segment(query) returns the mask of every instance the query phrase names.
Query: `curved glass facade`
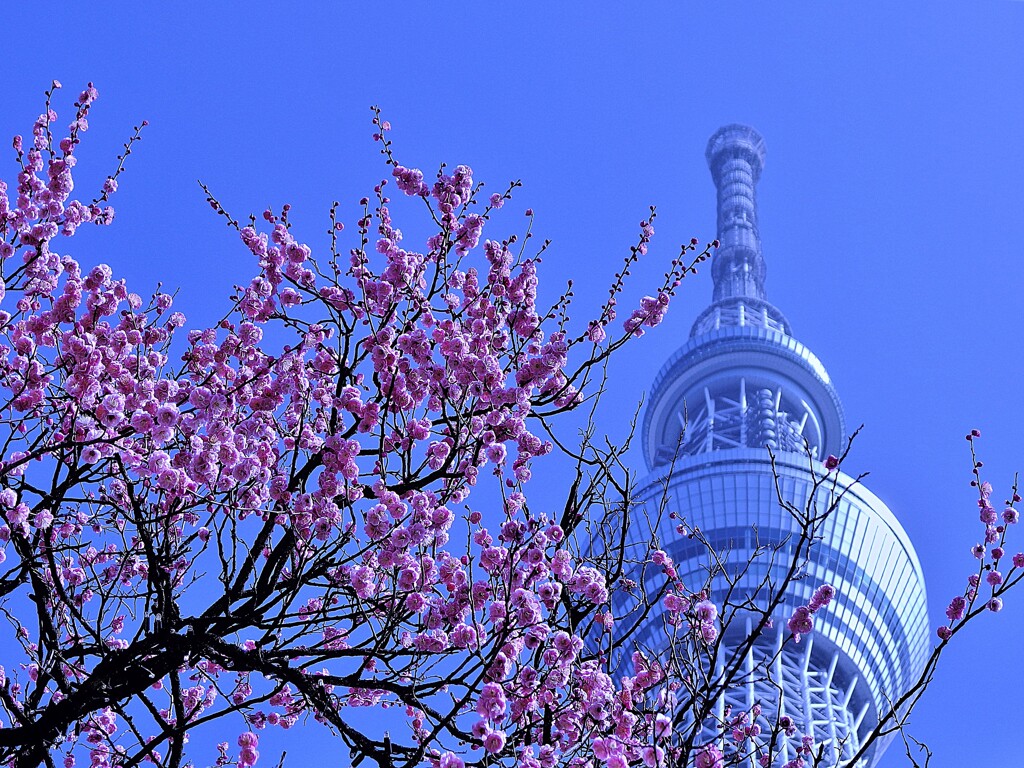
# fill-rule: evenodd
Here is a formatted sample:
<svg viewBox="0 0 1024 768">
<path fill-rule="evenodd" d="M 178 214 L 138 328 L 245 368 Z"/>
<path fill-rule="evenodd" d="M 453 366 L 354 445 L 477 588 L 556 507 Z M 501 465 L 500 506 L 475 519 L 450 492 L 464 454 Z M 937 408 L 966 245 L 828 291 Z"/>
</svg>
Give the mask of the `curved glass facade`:
<svg viewBox="0 0 1024 768">
<path fill-rule="evenodd" d="M 764 165 L 764 143 L 754 130 L 745 126 L 725 126 L 709 140 L 707 157 L 718 191 L 720 247 L 711 263 L 715 286 L 713 305 L 698 318 L 689 341 L 668 360 L 653 384 L 643 425 L 644 454 L 651 472 L 638 494 L 638 502 L 664 512 L 655 534 L 688 587 L 699 588 L 709 580 L 709 546 L 722 558 L 725 570 L 710 581 L 711 598 L 731 587 L 734 604 L 745 599 L 764 603 L 766 581 L 781 583 L 795 557 L 801 524 L 779 499 L 796 509 L 805 508 L 819 478 L 827 476 L 811 504 L 818 515 L 830 510 L 818 527 L 798 579 L 789 582 L 772 631 L 761 635 L 743 662 L 752 668 L 769 662 L 777 667 L 769 684 L 754 679 L 727 694 L 717 706 L 749 709 L 754 703 L 792 715 L 800 735 L 814 733 L 817 742 L 829 745 L 830 765 L 845 765 L 877 722 L 878 716 L 918 678 L 930 651 L 925 586 L 918 558 L 902 526 L 882 501 L 848 475 L 828 472 L 820 460 L 841 451 L 845 440 L 842 404 L 824 366 L 811 351 L 791 336 L 788 321 L 766 298 L 754 187 Z M 837 598 L 814 616 L 814 631 L 799 645 L 783 644 L 786 620 L 798 606 L 807 604 L 816 587 L 828 583 L 836 588 Z M 661 614 L 653 616 L 636 639 L 640 645 L 657 646 L 664 634 Z M 741 616 L 725 634 L 723 654 L 743 636 Z M 879 740 L 859 764 L 873 766 L 887 744 Z M 647 531 L 630 530 L 633 545 L 645 546 Z M 794 745 L 784 743 L 777 765 L 793 757 Z M 686 537 L 676 531 L 681 522 L 701 537 Z M 766 447 L 776 455 L 774 472 Z"/>
<path fill-rule="evenodd" d="M 790 584 L 776 622 L 782 631 L 793 609 L 808 602 L 816 586 L 827 583 L 836 587 L 837 599 L 816 615 L 811 642 L 830 651 L 808 665 L 812 676 L 835 661 L 834 688 L 844 693 L 856 686 L 848 708 L 850 720 L 859 722 L 858 735 L 865 736 L 889 701 L 899 696 L 920 672 L 930 650 L 924 581 L 919 562 L 905 531 L 882 501 L 847 475 L 839 473 L 835 488 L 820 488 L 814 504 L 822 514 L 835 499 L 835 507 L 820 528 L 801 579 Z M 664 514 L 657 535 L 662 547 L 672 556 L 684 585 L 704 584 L 710 559 L 704 542 L 677 534 L 678 523 L 697 529 L 716 552 L 726 555 L 725 568 L 733 582 L 734 600 L 757 596 L 766 577 L 781 583 L 795 554 L 799 525 L 793 515 L 779 504 L 771 464 L 765 450 L 745 448 L 704 453 L 680 459 L 671 469 L 653 473 L 639 496 L 675 515 L 675 520 Z M 812 491 L 812 478 L 805 454 L 775 454 L 783 499 L 802 509 Z M 642 646 L 656 644 L 662 633 L 660 616 L 654 616 L 637 639 Z M 754 556 L 759 547 L 784 545 L 775 559 Z M 712 581 L 712 596 L 725 590 L 725 574 Z M 802 690 L 793 689 L 792 699 L 803 700 Z M 820 475 L 827 471 L 820 463 L 815 468 Z M 651 582 L 648 591 L 653 592 L 659 584 Z M 810 680 L 800 684 L 813 687 Z"/>
</svg>

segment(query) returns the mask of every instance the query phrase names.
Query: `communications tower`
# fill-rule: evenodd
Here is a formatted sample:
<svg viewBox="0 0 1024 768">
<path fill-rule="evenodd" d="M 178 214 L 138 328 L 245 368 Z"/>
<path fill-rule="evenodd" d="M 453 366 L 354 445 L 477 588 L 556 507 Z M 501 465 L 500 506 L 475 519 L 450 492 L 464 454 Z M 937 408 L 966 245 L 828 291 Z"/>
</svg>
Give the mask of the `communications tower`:
<svg viewBox="0 0 1024 768">
<path fill-rule="evenodd" d="M 785 315 L 767 299 L 755 189 L 764 165 L 765 142 L 753 128 L 730 124 L 717 131 L 707 144 L 706 158 L 717 189 L 717 249 L 710 264 L 714 283 L 712 302 L 695 320 L 688 341 L 669 358 L 652 384 L 642 430 L 644 455 L 650 472 L 639 495 L 648 505 L 663 500 L 678 519 L 663 518 L 657 534 L 687 586 L 702 583 L 707 574 L 708 550 L 701 544 L 676 532 L 680 518 L 699 530 L 717 552 L 728 554 L 727 565 L 749 562 L 757 544 L 797 539 L 799 523 L 779 503 L 767 447 L 774 453 L 782 497 L 801 508 L 811 493 L 814 472 L 824 474 L 823 458 L 841 454 L 845 439 L 843 409 L 835 387 L 820 360 L 796 338 Z M 826 582 L 836 587 L 837 600 L 816 614 L 814 631 L 797 644 L 788 642 L 772 663 L 770 681 L 752 679 L 719 701 L 719 710 L 747 711 L 758 700 L 769 714 L 781 698 L 782 711 L 798 725 L 794 744 L 785 746 L 777 766 L 792 758 L 801 735 L 811 733 L 835 755 L 831 765 L 846 765 L 883 712 L 920 672 L 930 649 L 925 590 L 920 564 L 906 532 L 883 501 L 840 471 L 836 488 L 843 496 L 812 547 L 804 578 L 790 584 L 772 630 L 762 635 L 751 654 L 770 659 L 788 634 L 785 623 L 795 607 L 807 603 L 815 587 Z M 738 586 L 753 591 L 767 573 L 780 582 L 792 555 L 770 563 L 757 561 Z M 858 764 L 858 768 L 874 766 L 886 746 L 882 740 Z M 657 644 L 657 618 L 641 633 L 640 642 Z"/>
</svg>

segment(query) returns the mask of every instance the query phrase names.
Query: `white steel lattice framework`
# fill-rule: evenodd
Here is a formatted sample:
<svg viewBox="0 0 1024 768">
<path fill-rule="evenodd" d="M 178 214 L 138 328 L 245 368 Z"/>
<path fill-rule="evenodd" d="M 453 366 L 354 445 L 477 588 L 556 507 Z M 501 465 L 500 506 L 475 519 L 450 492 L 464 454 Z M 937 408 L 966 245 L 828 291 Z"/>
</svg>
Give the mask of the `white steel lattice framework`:
<svg viewBox="0 0 1024 768">
<path fill-rule="evenodd" d="M 799 452 L 807 447 L 816 458 L 822 441 L 821 429 L 811 407 L 799 397 L 794 398 L 782 387 L 772 388 L 767 381 L 748 383 L 746 376 L 738 381 L 738 391 L 734 391 L 735 382 L 729 381 L 702 386 L 687 402 L 697 401 L 697 413 L 677 412 L 682 441 L 680 452 L 685 455 L 722 449 L 744 447 L 754 442 L 775 450 Z"/>
<path fill-rule="evenodd" d="M 779 505 L 777 492 L 798 509 L 807 504 L 815 475 L 827 472 L 815 458 L 841 453 L 845 438 L 842 405 L 827 372 L 817 357 L 794 337 L 786 317 L 766 299 L 765 266 L 758 229 L 755 187 L 765 160 L 763 140 L 751 127 L 732 125 L 720 129 L 708 143 L 707 158 L 718 192 L 718 250 L 712 260 L 713 302 L 694 322 L 689 340 L 668 359 L 651 388 L 643 426 L 643 449 L 651 473 L 639 493 L 639 502 L 674 513 L 676 520 L 663 515 L 656 537 L 674 561 L 683 584 L 701 584 L 707 575 L 708 553 L 704 546 L 677 534 L 677 524 L 683 520 L 733 565 L 755 564 L 730 573 L 735 594 L 756 600 L 766 579 L 780 584 L 789 563 L 757 564 L 755 543 L 784 546 L 799 535 L 798 522 Z M 781 628 L 760 638 L 744 664 L 754 674 L 717 704 L 719 714 L 761 703 L 765 718 L 779 708 L 797 723 L 797 739 L 812 730 L 818 742 L 829 744 L 827 766 L 846 765 L 892 700 L 897 699 L 920 673 L 930 648 L 924 581 L 914 549 L 900 523 L 879 498 L 841 471 L 833 475 L 841 499 L 819 531 L 800 579 L 789 584 L 774 625 Z M 787 642 L 765 675 L 762 663 L 781 647 L 786 618 L 823 582 L 835 586 L 839 598 L 816 616 L 814 632 L 797 645 Z M 658 645 L 663 618 L 658 610 L 636 639 L 642 647 Z M 877 763 L 887 743 L 879 740 L 866 753 L 855 768 L 869 768 Z M 644 532 L 630 531 L 635 544 L 646 546 Z M 721 574 L 711 585 L 712 599 L 724 585 Z M 783 750 L 792 758 L 796 742 Z M 776 454 L 773 469 L 766 447 Z"/>
<path fill-rule="evenodd" d="M 716 703 L 715 723 L 728 720 L 729 712 L 748 712 L 759 702 L 766 709 L 756 721 L 764 732 L 769 732 L 779 717 L 789 716 L 797 728 L 792 736 L 780 735 L 772 765 L 777 768 L 794 759 L 804 734 L 813 734 L 816 747 L 822 746 L 832 762 L 847 763 L 861 747 L 860 730 L 871 708 L 870 702 L 855 699 L 859 678 L 840 667 L 842 654 L 822 641 L 816 645 L 813 634 L 799 644 L 784 644 L 783 632 L 773 632 L 758 639 L 745 656 L 741 681 Z M 744 763 L 751 768 L 761 768 L 754 754 L 748 754 Z M 722 650 L 721 666 L 733 650 L 727 645 Z M 709 741 L 717 734 L 709 727 L 704 735 Z M 748 634 L 753 629 L 748 619 L 746 630 Z M 864 766 L 867 760 L 860 760 L 857 765 Z"/>
</svg>

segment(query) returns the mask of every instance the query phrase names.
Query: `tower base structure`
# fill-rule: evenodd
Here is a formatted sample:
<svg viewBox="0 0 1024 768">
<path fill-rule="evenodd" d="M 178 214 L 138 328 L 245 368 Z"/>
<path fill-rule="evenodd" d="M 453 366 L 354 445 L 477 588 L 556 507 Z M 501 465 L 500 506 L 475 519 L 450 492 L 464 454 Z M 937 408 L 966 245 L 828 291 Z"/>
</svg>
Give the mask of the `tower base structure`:
<svg viewBox="0 0 1024 768">
<path fill-rule="evenodd" d="M 740 681 L 717 701 L 713 723 L 727 722 L 733 713 L 750 711 L 759 704 L 762 714 L 754 720 L 761 728 L 761 734 L 770 734 L 781 718 L 789 718 L 794 725 L 791 734 L 780 732 L 772 753 L 771 768 L 779 768 L 797 757 L 804 735 L 813 736 L 815 750 L 821 749 L 825 765 L 864 768 L 870 764 L 873 749 L 855 763 L 850 762 L 861 748 L 863 734 L 877 718 L 869 693 L 861 683 L 858 671 L 844 654 L 823 638 L 805 637 L 800 643 L 786 642 L 787 632 L 777 628 L 761 635 L 747 651 L 742 660 Z M 756 627 L 749 618 L 742 624 L 747 634 L 730 643 L 727 635 L 719 661 L 719 669 L 731 660 L 737 647 Z M 741 764 L 753 768 L 763 768 L 756 754 L 741 746 L 734 750 L 747 758 Z M 708 740 L 717 735 L 709 728 L 706 733 Z"/>
</svg>

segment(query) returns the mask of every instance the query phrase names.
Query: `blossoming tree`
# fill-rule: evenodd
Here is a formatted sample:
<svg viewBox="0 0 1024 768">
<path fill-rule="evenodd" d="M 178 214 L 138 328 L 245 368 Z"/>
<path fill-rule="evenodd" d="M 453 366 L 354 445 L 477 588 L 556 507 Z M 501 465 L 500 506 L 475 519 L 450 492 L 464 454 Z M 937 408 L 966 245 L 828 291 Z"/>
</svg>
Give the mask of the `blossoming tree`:
<svg viewBox="0 0 1024 768">
<path fill-rule="evenodd" d="M 73 198 L 73 168 L 97 93 L 92 84 L 78 96 L 69 129 L 56 137 L 55 82 L 29 140 L 13 140 L 20 171 L 11 189 L 0 181 L 0 519 L 0 611 L 8 621 L 0 675 L 0 763 L 25 768 L 40 765 L 256 765 L 261 731 L 317 723 L 348 745 L 354 764 L 368 758 L 382 767 L 492 765 L 724 765 L 753 757 L 771 765 L 776 734 L 796 728 L 783 720 L 768 731 L 721 722 L 721 737 L 700 738 L 711 710 L 680 711 L 677 673 L 715 642 L 731 617 L 701 585 L 680 585 L 670 558 L 660 549 L 633 551 L 625 544 L 631 497 L 622 446 L 600 441 L 591 422 L 573 444 L 557 437 L 564 415 L 597 401 L 609 357 L 661 319 L 682 278 L 711 253 L 692 240 L 669 265 L 660 286 L 620 323 L 615 307 L 631 265 L 646 253 L 656 214 L 645 219 L 604 304 L 575 336 L 567 317 L 571 288 L 551 308 L 537 306 L 537 269 L 544 247 L 510 233 L 481 241 L 517 185 L 486 198 L 465 165 L 429 180 L 393 157 L 388 124 L 375 115 L 374 126 L 395 187 L 420 209 L 431 234 L 410 246 L 394 223 L 385 181 L 362 203 L 350 236 L 333 208 L 329 240 L 320 252 L 297 239 L 285 208 L 241 223 L 209 197 L 252 255 L 255 274 L 225 302 L 225 317 L 213 327 L 190 329 L 167 293 L 139 296 L 104 265 L 84 265 L 56 249 L 81 226 L 113 222 L 110 199 L 143 127 L 138 127 L 96 198 Z M 1020 578 L 1024 555 L 995 580 L 1013 510 L 1009 506 L 1000 525 L 979 477 L 986 535 L 980 571 L 952 605 L 939 647 Z M 559 507 L 526 500 L 532 464 L 558 449 L 574 469 Z M 672 666 L 631 646 L 631 634 L 659 603 L 673 616 Z M 235 734 L 212 755 L 190 753 L 189 732 L 223 717 Z M 825 584 L 788 624 L 796 640 L 834 595 Z M 379 732 L 364 727 L 352 714 L 363 707 L 388 713 Z M 636 594 L 635 574 L 646 567 L 660 574 L 654 594 Z M 615 591 L 633 595 L 617 617 L 610 606 Z M 825 759 L 808 739 L 800 761 Z"/>
</svg>

